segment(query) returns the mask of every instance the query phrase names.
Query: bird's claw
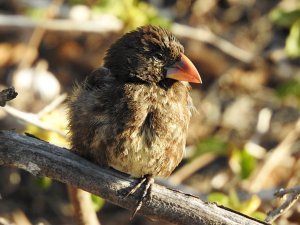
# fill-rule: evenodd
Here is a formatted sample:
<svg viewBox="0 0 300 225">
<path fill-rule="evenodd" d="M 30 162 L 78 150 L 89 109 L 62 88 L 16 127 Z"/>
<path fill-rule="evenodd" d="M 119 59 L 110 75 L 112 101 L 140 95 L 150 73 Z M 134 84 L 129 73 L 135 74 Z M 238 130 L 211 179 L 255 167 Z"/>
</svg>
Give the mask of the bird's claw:
<svg viewBox="0 0 300 225">
<path fill-rule="evenodd" d="M 143 203 L 143 201 L 147 195 L 148 195 L 151 200 L 151 187 L 154 182 L 154 179 L 152 177 L 146 176 L 144 177 L 143 177 L 141 181 L 132 189 L 131 190 L 124 198 L 125 198 L 134 193 L 138 190 L 137 189 L 141 187 L 141 185 L 145 183 L 145 189 L 144 187 L 142 195 L 138 202 L 137 206 L 132 215 L 130 218 L 132 220 L 136 214 L 141 208 Z"/>
<path fill-rule="evenodd" d="M 140 188 L 143 183 L 147 180 L 147 177 L 143 177 L 145 178 L 142 178 L 142 180 L 140 180 L 127 194 L 123 197 L 126 198 L 130 195 L 136 192 L 138 188 Z"/>
</svg>

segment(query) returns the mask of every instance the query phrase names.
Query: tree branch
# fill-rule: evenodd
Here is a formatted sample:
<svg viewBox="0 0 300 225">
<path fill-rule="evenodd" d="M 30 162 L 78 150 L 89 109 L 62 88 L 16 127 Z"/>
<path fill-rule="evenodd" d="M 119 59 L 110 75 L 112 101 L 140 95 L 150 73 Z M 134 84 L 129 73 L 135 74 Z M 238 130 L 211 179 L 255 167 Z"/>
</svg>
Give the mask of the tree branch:
<svg viewBox="0 0 300 225">
<path fill-rule="evenodd" d="M 141 193 L 139 190 L 135 193 L 125 198 L 124 197 L 128 192 L 138 181 L 118 172 L 111 170 L 102 168 L 80 157 L 65 149 L 50 144 L 35 138 L 22 135 L 9 131 L 0 131 L 0 165 L 17 167 L 25 170 L 36 176 L 46 176 L 59 181 L 69 184 L 100 196 L 111 202 L 124 208 L 132 210 L 135 208 Z M 145 200 L 139 213 L 153 219 L 157 219 L 167 221 L 178 224 L 188 225 L 192 224 L 197 225 L 203 224 L 210 225 L 214 224 L 233 225 L 258 225 L 269 223 L 261 222 L 221 206 L 211 203 L 203 202 L 199 198 L 154 184 L 152 188 L 152 198 Z"/>
<path fill-rule="evenodd" d="M 43 29 L 49 30 L 69 32 L 88 32 L 99 33 L 116 32 L 120 31 L 123 27 L 122 22 L 115 17 L 111 16 L 104 16 L 100 18 L 102 19 L 83 21 L 76 21 L 68 19 L 54 19 L 34 20 L 30 18 L 24 16 L 16 15 L 0 15 L 0 29 L 11 29 L 15 28 L 19 29 L 34 28 L 39 27 Z"/>
</svg>

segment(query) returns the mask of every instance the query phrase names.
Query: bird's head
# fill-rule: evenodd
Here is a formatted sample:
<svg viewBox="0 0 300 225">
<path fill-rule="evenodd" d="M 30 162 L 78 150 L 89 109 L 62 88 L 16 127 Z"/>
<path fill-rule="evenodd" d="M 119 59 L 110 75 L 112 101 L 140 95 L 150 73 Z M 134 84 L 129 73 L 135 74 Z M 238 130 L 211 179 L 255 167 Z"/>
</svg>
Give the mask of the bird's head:
<svg viewBox="0 0 300 225">
<path fill-rule="evenodd" d="M 190 60 L 185 56 L 183 47 L 172 33 L 160 27 L 149 25 L 148 26 L 144 26 L 126 34 L 114 43 L 107 52 L 104 61 L 104 66 L 108 68 L 114 76 L 124 81 L 137 81 L 149 83 L 159 83 L 170 79 L 175 81 L 177 80 L 198 83 L 202 82 L 199 74 L 197 70 Z"/>
</svg>

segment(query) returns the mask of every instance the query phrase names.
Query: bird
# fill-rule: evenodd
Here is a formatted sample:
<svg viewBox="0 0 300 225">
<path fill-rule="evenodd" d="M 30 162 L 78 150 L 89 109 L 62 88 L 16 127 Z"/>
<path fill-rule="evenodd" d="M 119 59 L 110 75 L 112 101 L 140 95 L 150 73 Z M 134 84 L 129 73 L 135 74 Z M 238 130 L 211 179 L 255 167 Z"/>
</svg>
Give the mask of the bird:
<svg viewBox="0 0 300 225">
<path fill-rule="evenodd" d="M 191 89 L 190 83 L 202 83 L 199 73 L 194 65 L 184 53 L 184 49 L 176 37 L 168 30 L 159 26 L 145 25 L 123 35 L 111 45 L 104 56 L 103 65 L 86 77 L 84 81 L 75 85 L 68 101 L 69 115 L 69 124 L 71 148 L 74 152 L 103 167 L 109 167 L 142 180 L 129 194 L 133 192 L 146 181 L 144 193 L 133 215 L 141 208 L 142 202 L 152 184 L 155 177 L 168 177 L 181 161 L 184 155 L 188 127 L 193 107 L 192 100 L 189 93 Z"/>
</svg>

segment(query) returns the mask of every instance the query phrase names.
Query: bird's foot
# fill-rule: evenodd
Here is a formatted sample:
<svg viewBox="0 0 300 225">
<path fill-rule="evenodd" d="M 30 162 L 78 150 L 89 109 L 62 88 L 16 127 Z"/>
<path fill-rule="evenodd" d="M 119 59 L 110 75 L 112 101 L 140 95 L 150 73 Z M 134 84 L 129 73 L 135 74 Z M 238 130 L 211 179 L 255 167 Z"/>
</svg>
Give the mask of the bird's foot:
<svg viewBox="0 0 300 225">
<path fill-rule="evenodd" d="M 143 192 L 141 197 L 138 202 L 137 206 L 132 215 L 130 219 L 132 220 L 136 214 L 141 208 L 143 203 L 143 201 L 147 195 L 148 195 L 151 200 L 151 187 L 154 182 L 154 178 L 153 178 L 150 176 L 146 176 L 141 179 L 141 180 L 125 197 L 125 198 L 134 193 L 145 183 L 145 187 L 143 188 Z"/>
</svg>

